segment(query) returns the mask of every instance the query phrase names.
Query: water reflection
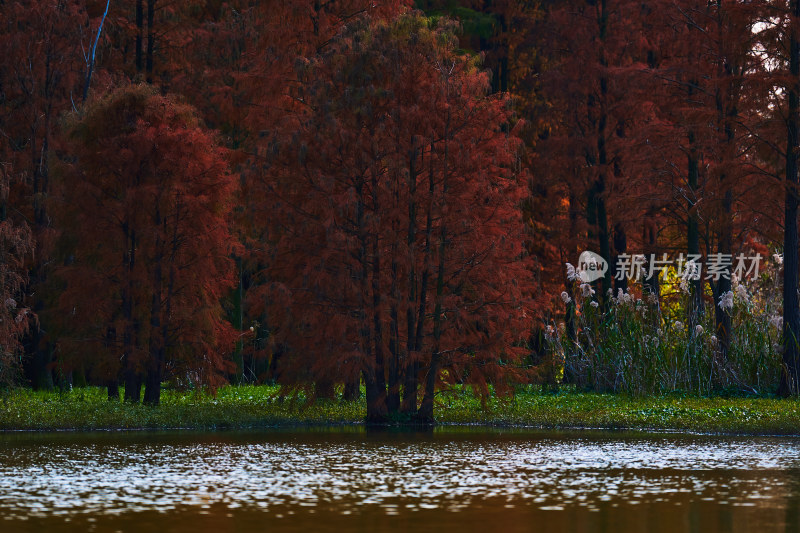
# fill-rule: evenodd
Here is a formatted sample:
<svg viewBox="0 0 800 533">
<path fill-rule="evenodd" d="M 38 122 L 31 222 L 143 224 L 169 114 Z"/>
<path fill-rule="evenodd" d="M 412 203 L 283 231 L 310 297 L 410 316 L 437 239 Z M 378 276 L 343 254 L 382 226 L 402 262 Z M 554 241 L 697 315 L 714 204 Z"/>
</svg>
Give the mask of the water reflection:
<svg viewBox="0 0 800 533">
<path fill-rule="evenodd" d="M 206 433 L 5 434 L 0 437 L 0 530 L 35 531 L 45 527 L 57 531 L 85 530 L 258 531 L 266 528 L 285 530 L 428 530 L 457 527 L 466 531 L 504 530 L 517 531 L 673 532 L 800 531 L 800 439 L 654 435 L 634 433 L 443 430 L 432 432 L 366 432 L 355 427 L 336 430 Z"/>
</svg>

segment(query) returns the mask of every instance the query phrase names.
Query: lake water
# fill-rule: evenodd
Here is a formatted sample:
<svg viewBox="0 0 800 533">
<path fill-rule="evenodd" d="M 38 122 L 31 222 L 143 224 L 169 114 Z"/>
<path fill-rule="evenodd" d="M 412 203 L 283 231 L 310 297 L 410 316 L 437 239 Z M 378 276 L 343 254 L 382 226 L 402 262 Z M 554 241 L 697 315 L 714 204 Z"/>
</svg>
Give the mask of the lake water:
<svg viewBox="0 0 800 533">
<path fill-rule="evenodd" d="M 360 428 L 321 430 L 198 433 L 190 432 L 150 432 L 73 434 L 0 434 L 0 531 L 172 531 L 176 532 L 323 531 L 456 531 L 460 533 L 500 531 L 587 532 L 800 532 L 800 439 L 697 436 L 586 431 L 565 432 L 441 429 L 431 432 L 369 432 Z"/>
</svg>

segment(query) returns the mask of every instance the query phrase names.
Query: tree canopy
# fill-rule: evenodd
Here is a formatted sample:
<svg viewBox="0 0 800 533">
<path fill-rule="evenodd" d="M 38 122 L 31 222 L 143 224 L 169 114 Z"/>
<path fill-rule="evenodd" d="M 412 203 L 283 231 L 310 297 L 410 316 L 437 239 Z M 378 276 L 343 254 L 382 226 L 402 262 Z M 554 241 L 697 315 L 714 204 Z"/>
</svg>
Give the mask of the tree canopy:
<svg viewBox="0 0 800 533">
<path fill-rule="evenodd" d="M 14 0 L 0 3 L 0 316 L 0 382 L 46 388 L 87 382 L 107 387 L 109 397 L 138 401 L 158 403 L 161 384 L 214 388 L 227 381 L 279 382 L 286 392 L 304 390 L 317 399 L 366 395 L 370 421 L 404 420 L 433 421 L 436 394 L 458 382 L 484 395 L 512 393 L 515 385 L 542 382 L 639 392 L 683 389 L 797 393 L 800 369 L 797 238 L 797 179 L 800 3 L 796 0 L 631 2 L 627 0 L 536 2 L 311 0 L 203 2 L 56 2 Z M 607 268 L 605 276 L 588 278 L 581 252 L 593 252 Z M 764 258 L 761 269 L 742 270 L 744 258 Z"/>
</svg>

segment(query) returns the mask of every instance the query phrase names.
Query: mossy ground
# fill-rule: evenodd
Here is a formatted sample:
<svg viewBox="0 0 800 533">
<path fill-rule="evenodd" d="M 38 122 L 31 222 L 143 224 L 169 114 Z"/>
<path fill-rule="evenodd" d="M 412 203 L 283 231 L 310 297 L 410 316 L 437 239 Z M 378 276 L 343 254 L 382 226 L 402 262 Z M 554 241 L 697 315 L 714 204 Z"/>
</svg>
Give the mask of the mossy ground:
<svg viewBox="0 0 800 533">
<path fill-rule="evenodd" d="M 438 423 L 495 426 L 528 426 L 546 428 L 591 428 L 671 430 L 697 432 L 751 434 L 800 435 L 800 401 L 795 399 L 685 396 L 635 397 L 617 394 L 596 394 L 563 389 L 558 392 L 543 391 L 538 387 L 519 388 L 512 398 L 489 397 L 484 403 L 469 389 L 455 388 L 438 394 L 435 412 Z M 351 402 L 325 400 L 309 403 L 302 394 L 282 398 L 277 386 L 231 386 L 220 389 L 214 397 L 189 391 L 164 390 L 161 405 L 155 407 L 107 401 L 104 389 L 88 387 L 65 392 L 36 392 L 26 389 L 16 389 L 0 397 L 0 430 L 71 430 L 188 428 L 195 429 L 250 428 L 277 426 L 313 426 L 359 424 L 365 417 L 365 400 Z"/>
</svg>

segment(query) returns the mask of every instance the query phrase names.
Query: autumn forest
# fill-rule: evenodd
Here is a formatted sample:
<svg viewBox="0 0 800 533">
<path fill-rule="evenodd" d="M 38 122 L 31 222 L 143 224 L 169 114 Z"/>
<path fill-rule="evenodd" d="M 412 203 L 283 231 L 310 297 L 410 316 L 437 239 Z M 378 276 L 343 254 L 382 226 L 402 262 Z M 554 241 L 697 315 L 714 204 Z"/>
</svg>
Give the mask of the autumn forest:
<svg viewBox="0 0 800 533">
<path fill-rule="evenodd" d="M 317 398 L 365 399 L 370 423 L 397 419 L 433 422 L 437 391 L 458 383 L 482 396 L 511 394 L 521 383 L 643 395 L 678 391 L 792 396 L 800 392 L 800 301 L 798 297 L 798 216 L 800 177 L 800 0 L 650 0 L 433 1 L 329 0 L 0 0 L 0 388 L 62 389 L 90 385 L 104 387 L 110 400 L 158 405 L 164 387 L 212 391 L 225 384 L 270 383 Z"/>
</svg>

